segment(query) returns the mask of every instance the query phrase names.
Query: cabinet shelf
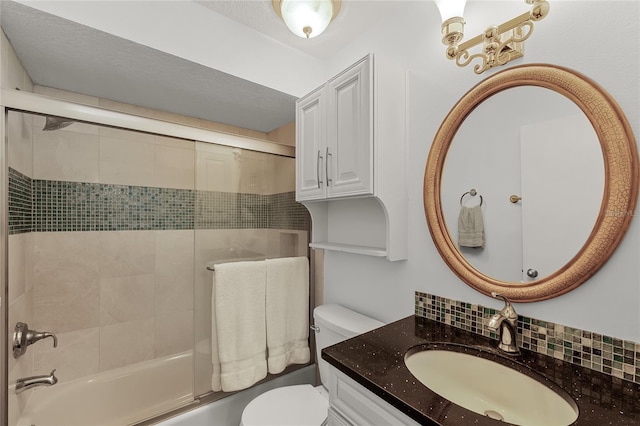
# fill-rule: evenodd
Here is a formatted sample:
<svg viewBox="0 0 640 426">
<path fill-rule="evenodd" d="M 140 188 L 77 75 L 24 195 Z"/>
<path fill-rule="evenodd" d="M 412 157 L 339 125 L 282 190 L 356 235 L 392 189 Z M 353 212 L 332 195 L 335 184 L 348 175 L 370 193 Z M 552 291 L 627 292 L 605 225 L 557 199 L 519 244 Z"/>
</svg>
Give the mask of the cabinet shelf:
<svg viewBox="0 0 640 426">
<path fill-rule="evenodd" d="M 385 248 L 379 247 L 362 246 L 356 245 L 338 243 L 326 242 L 313 242 L 308 245 L 312 248 L 329 250 L 357 254 L 372 256 L 377 257 L 387 257 L 387 251 Z"/>
</svg>

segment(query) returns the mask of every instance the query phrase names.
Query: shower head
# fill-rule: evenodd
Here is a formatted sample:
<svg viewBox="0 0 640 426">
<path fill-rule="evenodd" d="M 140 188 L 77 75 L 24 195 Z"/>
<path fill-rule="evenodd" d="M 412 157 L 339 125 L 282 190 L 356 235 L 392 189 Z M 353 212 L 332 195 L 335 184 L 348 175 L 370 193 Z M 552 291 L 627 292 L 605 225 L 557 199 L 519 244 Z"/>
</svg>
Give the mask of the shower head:
<svg viewBox="0 0 640 426">
<path fill-rule="evenodd" d="M 60 117 L 52 116 L 46 116 L 46 122 L 42 130 L 47 131 L 58 130 L 66 127 L 74 123 L 74 121 Z"/>
</svg>

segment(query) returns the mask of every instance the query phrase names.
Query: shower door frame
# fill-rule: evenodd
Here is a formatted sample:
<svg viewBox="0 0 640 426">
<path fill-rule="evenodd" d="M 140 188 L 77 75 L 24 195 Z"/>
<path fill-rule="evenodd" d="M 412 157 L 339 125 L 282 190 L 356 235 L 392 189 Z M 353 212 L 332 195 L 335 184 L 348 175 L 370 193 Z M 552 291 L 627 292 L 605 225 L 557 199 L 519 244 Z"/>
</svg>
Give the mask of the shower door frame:
<svg viewBox="0 0 640 426">
<path fill-rule="evenodd" d="M 2 135 L 2 142 L 0 146 L 0 263 L 0 287 L 1 291 L 0 296 L 0 330 L 4 331 L 0 335 L 5 336 L 1 339 L 0 354 L 0 386 L 2 386 L 0 395 L 2 396 L 0 403 L 0 424 L 8 425 L 8 342 L 9 338 L 8 321 L 8 244 L 8 134 L 6 127 L 8 120 L 8 109 L 2 106 L 2 113 L 0 119 L 0 135 Z"/>
<path fill-rule="evenodd" d="M 285 157 L 295 158 L 295 147 L 276 143 L 271 141 L 241 136 L 128 114 L 92 106 L 84 105 L 32 93 L 13 90 L 2 89 L 0 95 L 0 106 L 2 113 L 0 120 L 0 133 L 2 140 L 0 155 L 0 265 L 2 273 L 0 273 L 0 328 L 4 333 L 0 348 L 0 384 L 2 388 L 0 402 L 0 424 L 8 424 L 9 385 L 8 375 L 9 338 L 11 331 L 8 322 L 8 189 L 8 115 L 10 111 L 39 115 L 51 115 L 67 118 L 75 121 L 165 136 L 169 136 L 197 142 L 203 142 L 277 155 Z M 195 400 L 189 405 L 201 403 L 194 394 Z"/>
</svg>

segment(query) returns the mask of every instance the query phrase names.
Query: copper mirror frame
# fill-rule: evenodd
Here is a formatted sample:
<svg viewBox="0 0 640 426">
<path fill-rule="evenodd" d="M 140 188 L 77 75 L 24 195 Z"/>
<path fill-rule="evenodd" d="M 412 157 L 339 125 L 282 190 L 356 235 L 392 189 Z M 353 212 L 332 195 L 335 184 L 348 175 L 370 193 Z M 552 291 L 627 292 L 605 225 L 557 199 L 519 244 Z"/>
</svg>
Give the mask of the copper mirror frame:
<svg viewBox="0 0 640 426">
<path fill-rule="evenodd" d="M 573 290 L 594 275 L 607 261 L 623 238 L 635 213 L 638 191 L 638 154 L 634 136 L 623 112 L 612 97 L 594 81 L 570 69 L 544 64 L 534 64 L 515 67 L 495 74 L 481 82 L 462 97 L 449 113 L 438 130 L 428 156 L 424 178 L 424 208 L 431 236 L 442 258 L 455 274 L 471 287 L 487 295 L 497 291 L 514 301 L 529 302 L 544 300 L 559 296 Z M 604 192 L 600 211 L 592 232 L 578 253 L 563 267 L 551 275 L 529 283 L 516 283 L 498 280 L 483 274 L 472 266 L 459 251 L 447 229 L 441 206 L 441 181 L 446 155 L 458 129 L 468 115 L 486 99 L 504 90 L 521 86 L 538 86 L 552 90 L 572 100 L 585 114 L 593 126 L 599 139 L 603 155 L 605 174 Z"/>
</svg>

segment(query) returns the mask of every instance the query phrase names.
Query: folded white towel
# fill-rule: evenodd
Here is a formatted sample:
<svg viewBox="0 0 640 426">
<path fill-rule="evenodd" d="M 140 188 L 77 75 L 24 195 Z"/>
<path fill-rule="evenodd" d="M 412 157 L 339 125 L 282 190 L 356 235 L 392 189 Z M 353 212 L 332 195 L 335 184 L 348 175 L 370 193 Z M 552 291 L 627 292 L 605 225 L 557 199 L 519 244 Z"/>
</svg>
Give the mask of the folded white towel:
<svg viewBox="0 0 640 426">
<path fill-rule="evenodd" d="M 288 364 L 304 364 L 310 361 L 310 352 L 308 343 L 309 329 L 309 263 L 306 257 L 267 259 L 266 310 L 268 361 L 268 373 L 276 374 L 282 372 Z"/>
<path fill-rule="evenodd" d="M 215 266 L 215 286 L 212 299 L 215 309 L 218 353 L 220 364 L 220 378 L 222 390 L 226 392 L 244 389 L 267 376 L 266 349 L 265 306 L 266 266 L 265 261 L 249 261 L 219 264 Z"/>
<path fill-rule="evenodd" d="M 458 219 L 458 245 L 461 247 L 470 247 L 475 248 L 484 247 L 485 243 L 484 225 L 483 220 L 481 206 L 477 205 L 472 207 L 461 207 Z"/>
</svg>

